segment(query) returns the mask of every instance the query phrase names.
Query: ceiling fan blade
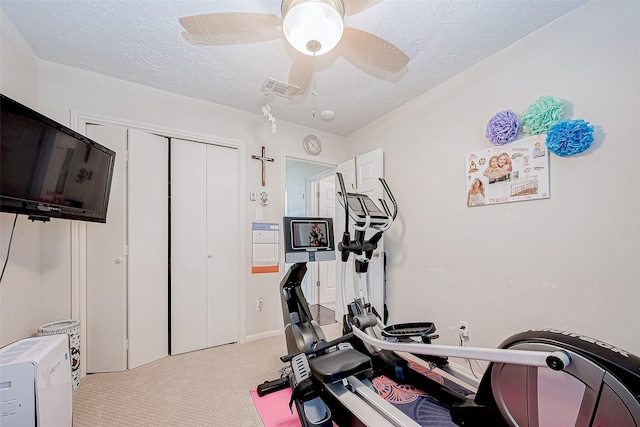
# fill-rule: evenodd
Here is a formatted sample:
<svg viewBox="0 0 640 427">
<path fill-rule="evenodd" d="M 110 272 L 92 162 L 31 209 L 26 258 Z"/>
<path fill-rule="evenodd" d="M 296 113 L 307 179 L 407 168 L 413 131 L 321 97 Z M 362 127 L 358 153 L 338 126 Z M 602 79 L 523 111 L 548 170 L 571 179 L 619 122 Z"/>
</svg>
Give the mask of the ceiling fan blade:
<svg viewBox="0 0 640 427">
<path fill-rule="evenodd" d="M 296 95 L 299 96 L 306 93 L 313 74 L 313 58 L 314 57 L 302 54 L 298 54 L 293 57 L 288 84 L 294 85 L 300 88 Z"/>
<path fill-rule="evenodd" d="M 345 15 L 349 16 L 354 15 L 372 7 L 382 2 L 382 0 L 343 0 L 345 8 Z"/>
<path fill-rule="evenodd" d="M 224 45 L 252 43 L 277 39 L 282 35 L 278 28 L 280 21 L 278 16 L 274 14 L 243 12 L 229 12 L 227 13 L 216 13 L 196 15 L 179 18 L 179 23 L 187 30 L 182 36 L 192 44 Z"/>
<path fill-rule="evenodd" d="M 379 37 L 367 32 L 351 27 L 345 27 L 342 39 L 340 43 L 342 46 L 342 55 L 352 64 L 357 65 L 358 60 L 363 61 L 380 69 L 389 72 L 396 73 L 405 68 L 410 59 L 404 52 L 389 42 Z"/>
</svg>

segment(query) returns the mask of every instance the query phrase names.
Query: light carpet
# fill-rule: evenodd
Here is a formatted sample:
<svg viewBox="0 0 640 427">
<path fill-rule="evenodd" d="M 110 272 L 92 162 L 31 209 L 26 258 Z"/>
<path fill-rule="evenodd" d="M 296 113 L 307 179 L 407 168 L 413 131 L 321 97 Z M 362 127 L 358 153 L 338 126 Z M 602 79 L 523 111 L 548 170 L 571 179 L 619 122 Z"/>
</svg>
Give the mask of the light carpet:
<svg viewBox="0 0 640 427">
<path fill-rule="evenodd" d="M 262 422 L 253 404 L 250 391 L 265 381 L 279 378 L 280 369 L 288 365 L 278 359 L 287 352 L 284 335 L 240 344 L 232 344 L 175 356 L 169 356 L 137 368 L 121 372 L 92 374 L 82 378 L 80 386 L 73 394 L 74 404 L 74 427 L 108 427 L 149 426 L 159 427 L 188 426 L 263 426 Z M 322 327 L 329 341 L 341 335 L 341 324 L 335 323 Z"/>
</svg>

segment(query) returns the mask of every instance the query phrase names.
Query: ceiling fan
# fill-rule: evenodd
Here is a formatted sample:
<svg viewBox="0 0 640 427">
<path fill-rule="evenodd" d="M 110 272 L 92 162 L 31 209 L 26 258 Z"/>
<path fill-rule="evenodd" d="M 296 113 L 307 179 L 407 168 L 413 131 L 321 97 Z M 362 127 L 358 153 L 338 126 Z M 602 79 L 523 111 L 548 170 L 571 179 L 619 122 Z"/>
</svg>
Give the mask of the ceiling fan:
<svg viewBox="0 0 640 427">
<path fill-rule="evenodd" d="M 343 57 L 353 65 L 364 71 L 373 67 L 384 72 L 395 74 L 404 69 L 410 58 L 401 50 L 389 42 L 368 32 L 344 25 L 344 16 L 353 15 L 372 6 L 382 0 L 283 0 L 281 6 L 282 18 L 271 13 L 235 12 L 211 13 L 178 18 L 185 31 L 181 35 L 192 45 L 234 45 L 260 42 L 278 39 L 283 36 L 289 44 L 295 48 L 288 80 L 289 84 L 299 87 L 298 96 L 305 93 L 312 77 L 314 56 L 322 55 L 332 50 Z"/>
</svg>

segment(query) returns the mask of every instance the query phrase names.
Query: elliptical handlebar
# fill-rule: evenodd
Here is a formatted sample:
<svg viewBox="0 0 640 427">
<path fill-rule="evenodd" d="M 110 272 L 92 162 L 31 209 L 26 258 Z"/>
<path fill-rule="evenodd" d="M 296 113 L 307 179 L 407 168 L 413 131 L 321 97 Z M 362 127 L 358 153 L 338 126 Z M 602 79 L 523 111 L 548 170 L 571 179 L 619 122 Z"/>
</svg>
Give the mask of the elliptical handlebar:
<svg viewBox="0 0 640 427">
<path fill-rule="evenodd" d="M 345 231 L 349 230 L 349 217 L 351 216 L 354 221 L 353 228 L 358 231 L 365 231 L 369 228 L 383 232 L 389 229 L 397 216 L 397 203 L 389 187 L 384 178 L 378 178 L 386 194 L 393 206 L 393 212 L 389 207 L 388 203 L 382 198 L 378 199 L 386 220 L 383 224 L 380 221 L 381 217 L 376 214 L 381 213 L 378 207 L 373 211 L 375 220 L 373 222 L 372 214 L 365 200 L 371 201 L 367 195 L 354 193 L 352 195 L 360 199 L 360 206 L 361 214 L 350 214 L 356 210 L 350 211 L 349 197 L 350 195 L 346 190 L 342 173 L 336 172 L 340 188 L 339 195 L 341 199 L 340 201 L 345 210 Z"/>
<path fill-rule="evenodd" d="M 336 175 L 337 175 L 340 187 L 340 192 L 338 193 L 342 196 L 343 202 L 343 204 L 345 208 L 345 225 L 344 229 L 347 233 L 349 229 L 349 217 L 348 206 L 349 206 L 348 202 L 348 198 L 344 182 L 343 177 L 341 173 L 337 172 Z"/>
<path fill-rule="evenodd" d="M 359 255 L 365 252 L 370 257 L 383 233 L 389 229 L 395 220 L 398 211 L 396 201 L 384 178 L 378 178 L 386 194 L 392 205 L 393 210 L 389 209 L 389 204 L 382 198 L 378 199 L 380 203 L 382 210 L 365 194 L 353 193 L 347 193 L 342 173 L 336 172 L 340 189 L 338 193 L 340 202 L 343 206 L 345 211 L 345 223 L 342 241 L 337 245 L 342 255 L 343 262 L 347 260 L 351 251 Z M 352 242 L 349 230 L 349 217 L 354 220 L 353 227 L 356 232 L 356 239 Z M 369 240 L 365 239 L 364 234 L 369 227 L 377 232 Z M 354 198 L 358 206 L 350 208 L 349 197 Z"/>
<path fill-rule="evenodd" d="M 397 204 L 395 199 L 388 186 L 385 179 L 383 178 L 379 178 L 385 192 L 391 201 L 393 205 L 393 213 L 388 212 L 388 207 L 386 203 L 383 199 L 379 199 L 381 203 L 385 209 L 392 218 L 392 221 L 396 219 L 397 213 Z"/>
<path fill-rule="evenodd" d="M 388 219 L 384 225 L 380 226 L 375 226 L 371 227 L 381 232 L 385 232 L 390 228 L 394 221 L 397 215 L 397 204 L 394 197 L 389 188 L 384 178 L 379 178 L 385 192 L 391 201 L 393 205 L 393 212 L 391 212 L 388 205 L 384 199 L 378 199 Z"/>
</svg>

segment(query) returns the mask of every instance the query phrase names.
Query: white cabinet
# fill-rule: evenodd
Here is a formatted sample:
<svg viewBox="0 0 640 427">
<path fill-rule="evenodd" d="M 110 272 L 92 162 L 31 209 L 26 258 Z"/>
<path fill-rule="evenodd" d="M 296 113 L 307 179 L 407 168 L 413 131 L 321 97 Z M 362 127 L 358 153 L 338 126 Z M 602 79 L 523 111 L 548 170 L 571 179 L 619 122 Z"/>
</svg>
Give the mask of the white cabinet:
<svg viewBox="0 0 640 427">
<path fill-rule="evenodd" d="M 172 355 L 238 341 L 238 267 L 240 258 L 238 236 L 239 218 L 238 203 L 239 192 L 238 149 L 183 140 L 173 138 L 170 143 L 171 233 L 170 258 L 171 262 L 170 347 Z"/>
</svg>

